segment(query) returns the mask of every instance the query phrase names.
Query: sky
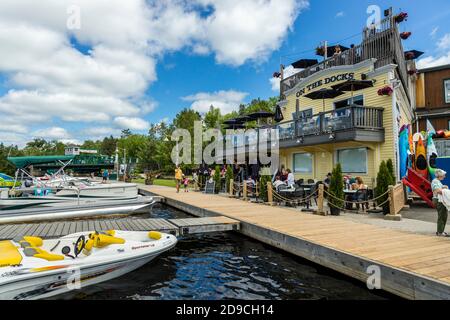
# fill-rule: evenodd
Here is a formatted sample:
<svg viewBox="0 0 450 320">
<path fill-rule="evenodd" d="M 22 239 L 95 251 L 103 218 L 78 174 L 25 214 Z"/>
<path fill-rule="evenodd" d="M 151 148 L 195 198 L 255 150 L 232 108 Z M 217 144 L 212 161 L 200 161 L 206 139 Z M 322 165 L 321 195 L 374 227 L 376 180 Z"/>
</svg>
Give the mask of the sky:
<svg viewBox="0 0 450 320">
<path fill-rule="evenodd" d="M 126 0 L 1 0 L 0 5 L 0 142 L 22 146 L 33 138 L 55 139 L 67 143 L 79 143 L 87 139 L 100 139 L 108 135 L 118 136 L 123 128 L 138 133 L 146 133 L 151 123 L 169 122 L 182 108 L 191 108 L 203 113 L 212 105 L 227 113 L 256 98 L 264 99 L 278 95 L 279 82 L 271 76 L 282 63 L 286 66 L 301 58 L 317 58 L 313 50 L 322 41 L 347 45 L 360 43 L 362 29 L 372 12 L 367 13 L 369 6 L 376 5 L 382 10 L 392 6 L 396 14 L 404 10 L 410 17 L 400 25 L 401 31 L 411 31 L 413 36 L 403 42 L 405 50 L 414 49 L 426 52 L 417 62 L 420 68 L 450 63 L 450 2 L 446 0 L 403 0 L 389 1 L 343 0 L 339 1 L 321 0 Z"/>
</svg>

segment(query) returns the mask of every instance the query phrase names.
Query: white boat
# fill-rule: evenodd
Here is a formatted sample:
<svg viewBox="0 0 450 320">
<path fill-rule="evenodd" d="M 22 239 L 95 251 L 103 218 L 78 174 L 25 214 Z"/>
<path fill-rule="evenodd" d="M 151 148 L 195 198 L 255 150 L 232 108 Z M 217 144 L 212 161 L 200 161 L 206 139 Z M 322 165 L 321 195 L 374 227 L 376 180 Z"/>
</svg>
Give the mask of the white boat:
<svg viewBox="0 0 450 320">
<path fill-rule="evenodd" d="M 6 300 L 37 299 L 47 298 L 109 280 L 123 275 L 140 267 L 176 245 L 177 241 L 175 236 L 154 231 L 146 232 L 120 231 L 111 230 L 104 233 L 90 232 L 80 232 L 56 239 L 46 240 L 36 237 L 25 237 L 21 240 L 15 241 L 0 241 L 0 299 Z"/>
<path fill-rule="evenodd" d="M 121 183 L 89 184 L 85 182 L 79 182 L 75 183 L 72 181 L 69 185 L 62 188 L 50 189 L 52 188 L 33 188 L 27 190 L 28 195 L 19 197 L 0 197 L 0 211 L 4 210 L 21 209 L 29 207 L 51 207 L 56 206 L 63 202 L 69 205 L 74 205 L 78 204 L 83 205 L 105 201 L 112 201 L 137 200 L 139 197 L 137 185 L 132 183 Z M 16 189 L 15 191 L 20 191 L 20 189 Z"/>
</svg>

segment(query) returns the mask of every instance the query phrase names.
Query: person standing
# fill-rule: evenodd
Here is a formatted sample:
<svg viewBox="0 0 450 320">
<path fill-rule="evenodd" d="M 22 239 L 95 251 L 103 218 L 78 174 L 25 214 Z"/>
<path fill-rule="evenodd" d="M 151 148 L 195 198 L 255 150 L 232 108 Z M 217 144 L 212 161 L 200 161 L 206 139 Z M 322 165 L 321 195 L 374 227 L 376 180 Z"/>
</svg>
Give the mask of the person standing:
<svg viewBox="0 0 450 320">
<path fill-rule="evenodd" d="M 444 232 L 446 225 L 448 216 L 448 212 L 447 208 L 439 199 L 439 195 L 442 195 L 444 189 L 448 189 L 448 186 L 443 185 L 441 181 L 445 179 L 446 175 L 446 171 L 439 169 L 435 169 L 435 179 L 432 181 L 431 186 L 433 193 L 433 203 L 437 210 L 438 215 L 437 224 L 437 230 L 436 235 L 441 236 L 448 237 L 448 233 Z"/>
<path fill-rule="evenodd" d="M 177 193 L 179 193 L 180 185 L 183 177 L 183 173 L 179 165 L 177 165 L 175 170 L 175 174 L 176 186 Z"/>
</svg>

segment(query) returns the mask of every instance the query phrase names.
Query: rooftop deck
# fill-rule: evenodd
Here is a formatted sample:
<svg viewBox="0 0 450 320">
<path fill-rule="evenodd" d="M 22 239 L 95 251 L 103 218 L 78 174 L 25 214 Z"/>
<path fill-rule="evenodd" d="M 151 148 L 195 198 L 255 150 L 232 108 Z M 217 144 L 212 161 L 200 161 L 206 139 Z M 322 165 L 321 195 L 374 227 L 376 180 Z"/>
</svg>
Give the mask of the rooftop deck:
<svg viewBox="0 0 450 320">
<path fill-rule="evenodd" d="M 408 88 L 408 80 L 407 65 L 402 44 L 397 25 L 394 21 L 392 15 L 382 20 L 378 28 L 365 28 L 363 31 L 363 39 L 361 44 L 339 54 L 329 58 L 317 64 L 307 68 L 281 81 L 280 90 L 281 99 L 283 100 L 287 91 L 291 90 L 301 81 L 316 73 L 336 66 L 353 65 L 372 58 L 376 58 L 375 67 L 378 68 L 390 64 L 397 64 L 397 73 L 404 86 Z"/>
</svg>

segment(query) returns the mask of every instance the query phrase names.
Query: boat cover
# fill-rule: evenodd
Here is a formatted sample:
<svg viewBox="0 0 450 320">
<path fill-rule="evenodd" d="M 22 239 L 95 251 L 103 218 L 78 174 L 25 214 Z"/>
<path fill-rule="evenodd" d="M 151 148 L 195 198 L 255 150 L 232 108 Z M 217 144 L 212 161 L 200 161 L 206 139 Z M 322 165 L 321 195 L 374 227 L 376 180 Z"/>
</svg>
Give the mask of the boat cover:
<svg viewBox="0 0 450 320">
<path fill-rule="evenodd" d="M 7 160 L 14 164 L 16 168 L 20 169 L 25 168 L 31 165 L 41 164 L 52 163 L 59 161 L 68 161 L 74 158 L 76 156 L 72 155 L 58 155 L 56 156 L 36 156 L 14 157 L 8 157 Z"/>
</svg>

